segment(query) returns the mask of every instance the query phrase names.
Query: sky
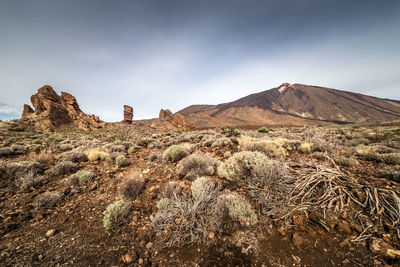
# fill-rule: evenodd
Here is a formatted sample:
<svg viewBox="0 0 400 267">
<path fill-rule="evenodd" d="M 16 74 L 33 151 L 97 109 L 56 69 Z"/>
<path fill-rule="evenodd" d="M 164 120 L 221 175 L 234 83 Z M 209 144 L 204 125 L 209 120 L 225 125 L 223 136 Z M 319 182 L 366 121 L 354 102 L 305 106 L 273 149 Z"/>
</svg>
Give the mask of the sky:
<svg viewBox="0 0 400 267">
<path fill-rule="evenodd" d="M 241 0 L 141 0 L 0 0 L 0 119 L 7 120 L 21 117 L 23 103 L 30 104 L 30 98 L 42 85 L 49 84 L 59 93 L 63 91 L 70 93 L 76 97 L 81 108 L 86 113 L 99 115 L 104 121 L 119 121 L 123 119 L 123 104 L 131 105 L 134 109 L 134 119 L 155 118 L 161 108 L 169 108 L 173 113 L 192 104 L 217 104 L 232 101 L 250 94 L 276 87 L 285 82 L 322 86 L 387 98 L 400 100 L 400 1 L 394 0 L 377 1 L 361 0 Z"/>
</svg>

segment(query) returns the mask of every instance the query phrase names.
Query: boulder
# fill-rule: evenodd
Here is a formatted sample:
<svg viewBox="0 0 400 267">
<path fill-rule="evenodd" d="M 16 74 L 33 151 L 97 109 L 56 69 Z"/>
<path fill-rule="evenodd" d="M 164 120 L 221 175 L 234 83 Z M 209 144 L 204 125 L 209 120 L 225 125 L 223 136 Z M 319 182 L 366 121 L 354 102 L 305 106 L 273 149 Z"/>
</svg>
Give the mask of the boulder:
<svg viewBox="0 0 400 267">
<path fill-rule="evenodd" d="M 73 124 L 80 129 L 87 131 L 97 129 L 103 126 L 104 124 L 97 116 L 85 114 L 80 108 L 75 97 L 68 93 L 62 92 L 60 97 L 51 86 L 45 85 L 38 90 L 38 93 L 31 96 L 31 101 L 35 109 L 36 119 L 39 124 L 41 129 L 45 132 L 55 131 L 58 127 L 69 124 Z M 23 119 L 25 112 L 25 107 L 24 105 Z M 28 113 L 28 108 L 26 108 Z"/>
<path fill-rule="evenodd" d="M 130 124 L 132 123 L 133 113 L 133 108 L 131 106 L 125 105 L 124 106 L 124 118 L 122 122 L 125 123 Z"/>
</svg>

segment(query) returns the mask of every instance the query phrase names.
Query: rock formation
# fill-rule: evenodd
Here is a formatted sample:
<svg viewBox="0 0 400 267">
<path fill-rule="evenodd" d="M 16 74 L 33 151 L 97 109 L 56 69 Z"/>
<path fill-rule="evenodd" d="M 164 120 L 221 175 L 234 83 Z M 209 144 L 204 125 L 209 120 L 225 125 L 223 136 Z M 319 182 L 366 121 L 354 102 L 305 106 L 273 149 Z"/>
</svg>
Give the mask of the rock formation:
<svg viewBox="0 0 400 267">
<path fill-rule="evenodd" d="M 184 116 L 180 114 L 174 114 L 168 109 L 161 109 L 159 113 L 159 118 L 154 121 L 152 125 L 152 126 L 157 127 L 176 128 L 182 130 L 187 130 L 193 128 L 191 124 L 187 122 Z"/>
<path fill-rule="evenodd" d="M 161 109 L 159 113 L 159 118 L 160 122 L 165 122 L 163 121 L 172 122 L 174 118 L 174 117 L 173 113 L 168 109 Z"/>
<path fill-rule="evenodd" d="M 131 124 L 132 123 L 133 113 L 133 108 L 131 106 L 125 105 L 124 106 L 124 120 L 122 122 L 127 124 Z"/>
<path fill-rule="evenodd" d="M 36 120 L 44 132 L 48 132 L 56 130 L 59 127 L 63 125 L 72 124 L 81 129 L 87 131 L 97 129 L 103 126 L 104 124 L 97 116 L 85 114 L 80 108 L 75 97 L 68 93 L 62 92 L 60 97 L 51 86 L 45 85 L 39 89 L 37 94 L 31 96 L 31 101 L 35 110 L 33 115 L 29 106 L 25 104 L 22 119 L 24 119 L 32 121 L 34 115 Z"/>
<path fill-rule="evenodd" d="M 22 118 L 25 118 L 32 114 L 34 114 L 34 110 L 29 106 L 30 105 L 24 104 L 22 116 Z"/>
</svg>

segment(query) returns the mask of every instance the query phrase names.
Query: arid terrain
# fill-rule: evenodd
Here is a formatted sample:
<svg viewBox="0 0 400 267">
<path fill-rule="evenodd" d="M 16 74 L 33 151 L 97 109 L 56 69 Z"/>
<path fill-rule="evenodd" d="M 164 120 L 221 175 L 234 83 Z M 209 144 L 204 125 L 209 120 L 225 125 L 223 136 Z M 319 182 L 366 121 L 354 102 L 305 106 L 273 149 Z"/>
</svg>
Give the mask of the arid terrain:
<svg viewBox="0 0 400 267">
<path fill-rule="evenodd" d="M 399 222 L 400 214 L 399 188 L 400 170 L 400 125 L 365 127 L 350 125 L 323 127 L 299 127 L 251 130 L 223 129 L 180 131 L 165 130 L 136 122 L 130 125 L 120 123 L 108 124 L 97 131 L 83 131 L 70 126 L 53 133 L 45 133 L 22 121 L 1 123 L 0 137 L 1 213 L 0 262 L 5 266 L 247 266 L 398 266 L 400 254 Z"/>
</svg>

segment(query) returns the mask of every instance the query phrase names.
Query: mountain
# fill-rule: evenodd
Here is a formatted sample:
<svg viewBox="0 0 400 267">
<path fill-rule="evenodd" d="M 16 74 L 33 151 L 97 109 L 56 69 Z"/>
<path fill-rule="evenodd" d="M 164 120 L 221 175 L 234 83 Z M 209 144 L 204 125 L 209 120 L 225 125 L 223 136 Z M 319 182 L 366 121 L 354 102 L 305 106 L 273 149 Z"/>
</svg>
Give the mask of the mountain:
<svg viewBox="0 0 400 267">
<path fill-rule="evenodd" d="M 193 105 L 181 110 L 177 112 L 183 115 L 194 125 L 198 128 L 202 128 L 224 126 L 235 126 L 246 127 L 268 125 L 299 125 L 327 123 L 345 123 L 368 122 L 378 122 L 396 120 L 400 120 L 400 101 L 379 98 L 335 89 L 299 84 L 293 84 L 285 83 L 278 87 L 258 93 L 252 94 L 232 102 L 216 105 Z"/>
</svg>

